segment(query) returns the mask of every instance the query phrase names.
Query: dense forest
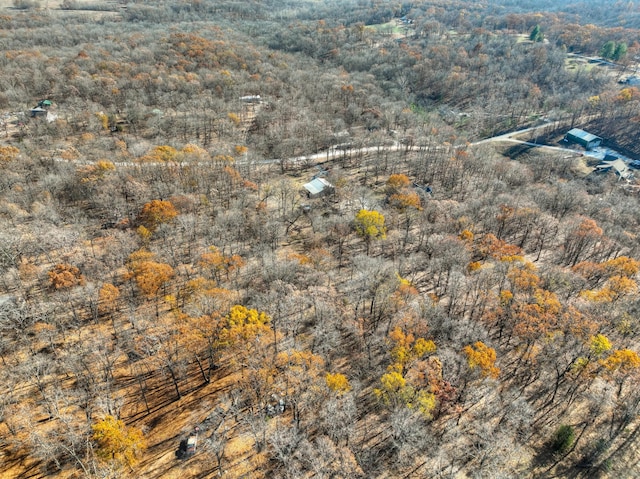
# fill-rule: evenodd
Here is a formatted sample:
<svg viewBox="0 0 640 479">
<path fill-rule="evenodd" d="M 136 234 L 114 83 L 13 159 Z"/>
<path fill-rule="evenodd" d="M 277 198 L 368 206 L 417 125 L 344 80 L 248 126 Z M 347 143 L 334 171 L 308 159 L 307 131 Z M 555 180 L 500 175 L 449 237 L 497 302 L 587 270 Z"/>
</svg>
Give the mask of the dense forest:
<svg viewBox="0 0 640 479">
<path fill-rule="evenodd" d="M 640 78 L 640 6 L 631 2 L 469 1 L 291 0 L 175 0 L 116 2 L 105 0 L 13 0 L 0 7 L 0 478 L 548 478 L 637 477 L 640 401 L 639 184 L 628 167 L 640 157 Z M 562 140 L 571 128 L 586 129 L 627 160 L 607 173 L 583 147 Z"/>
</svg>

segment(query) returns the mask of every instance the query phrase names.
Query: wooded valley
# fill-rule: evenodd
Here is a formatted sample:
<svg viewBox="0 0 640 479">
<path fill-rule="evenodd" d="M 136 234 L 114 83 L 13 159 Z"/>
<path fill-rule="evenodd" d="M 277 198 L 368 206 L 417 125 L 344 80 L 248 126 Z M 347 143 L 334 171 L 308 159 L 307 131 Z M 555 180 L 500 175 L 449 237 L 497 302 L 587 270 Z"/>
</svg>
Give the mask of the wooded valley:
<svg viewBox="0 0 640 479">
<path fill-rule="evenodd" d="M 640 152 L 640 7 L 631 2 L 469 1 L 421 0 L 393 3 L 376 0 L 187 0 L 132 1 L 84 0 L 16 0 L 0 3 L 0 476 L 6 478 L 574 478 L 638 478 L 640 422 L 640 243 L 639 166 Z M 595 153 L 563 139 L 577 127 L 603 141 Z"/>
</svg>

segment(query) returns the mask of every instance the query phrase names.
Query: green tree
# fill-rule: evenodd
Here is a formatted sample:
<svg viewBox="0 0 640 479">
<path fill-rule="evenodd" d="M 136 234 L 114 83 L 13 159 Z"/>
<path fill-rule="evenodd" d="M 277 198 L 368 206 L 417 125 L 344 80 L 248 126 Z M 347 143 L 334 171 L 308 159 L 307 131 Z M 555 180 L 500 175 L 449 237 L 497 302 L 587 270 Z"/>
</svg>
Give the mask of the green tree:
<svg viewBox="0 0 640 479">
<path fill-rule="evenodd" d="M 92 426 L 93 434 L 93 439 L 97 444 L 97 455 L 106 462 L 111 462 L 121 466 L 131 466 L 136 463 L 146 446 L 142 431 L 136 428 L 127 426 L 122 420 L 119 420 L 112 416 L 109 415 Z"/>
<path fill-rule="evenodd" d="M 616 43 L 610 40 L 606 42 L 603 46 L 600 51 L 600 55 L 605 59 L 609 59 L 613 58 L 616 48 Z"/>
<path fill-rule="evenodd" d="M 575 437 L 575 431 L 573 427 L 569 425 L 561 425 L 555 432 L 552 440 L 551 447 L 554 452 L 563 453 L 567 452 L 571 447 L 574 443 Z"/>
<path fill-rule="evenodd" d="M 374 210 L 370 211 L 369 210 L 361 209 L 357 214 L 355 218 L 355 228 L 357 233 L 365 240 L 367 247 L 367 254 L 369 254 L 371 242 L 376 239 L 386 239 L 386 234 L 385 217 L 380 213 Z"/>
<path fill-rule="evenodd" d="M 627 44 L 623 42 L 617 44 L 613 53 L 612 59 L 617 61 L 621 59 L 626 55 L 627 51 Z"/>
<path fill-rule="evenodd" d="M 544 38 L 543 33 L 542 35 L 541 29 L 539 25 L 536 25 L 532 30 L 530 34 L 529 39 L 534 42 L 541 42 Z"/>
</svg>

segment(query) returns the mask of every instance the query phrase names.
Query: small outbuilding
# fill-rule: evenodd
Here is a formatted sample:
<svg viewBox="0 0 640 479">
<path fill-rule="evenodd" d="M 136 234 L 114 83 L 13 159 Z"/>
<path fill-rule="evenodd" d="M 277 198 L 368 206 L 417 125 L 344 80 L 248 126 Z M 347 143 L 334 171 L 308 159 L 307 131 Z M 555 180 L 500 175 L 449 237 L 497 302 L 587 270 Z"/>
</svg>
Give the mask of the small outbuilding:
<svg viewBox="0 0 640 479">
<path fill-rule="evenodd" d="M 603 139 L 602 138 L 587 132 L 581 129 L 576 128 L 572 129 L 565 135 L 564 140 L 565 141 L 578 144 L 589 150 L 598 146 L 602 143 Z"/>
<path fill-rule="evenodd" d="M 41 107 L 35 107 L 30 110 L 30 115 L 32 118 L 41 117 L 46 117 L 48 112 L 47 110 Z"/>
<path fill-rule="evenodd" d="M 261 96 L 259 95 L 245 95 L 247 96 L 242 96 L 239 98 L 242 102 L 251 103 L 260 103 L 261 101 Z"/>
<path fill-rule="evenodd" d="M 624 161 L 620 159 L 615 159 L 617 160 L 603 162 L 596 166 L 596 171 L 603 172 L 611 171 L 615 172 L 618 177 L 624 179 L 628 179 L 633 175 L 629 167 Z"/>
<path fill-rule="evenodd" d="M 319 177 L 314 179 L 310 182 L 303 185 L 308 197 L 312 199 L 317 198 L 321 196 L 333 193 L 334 189 L 334 186 L 324 178 Z"/>
</svg>

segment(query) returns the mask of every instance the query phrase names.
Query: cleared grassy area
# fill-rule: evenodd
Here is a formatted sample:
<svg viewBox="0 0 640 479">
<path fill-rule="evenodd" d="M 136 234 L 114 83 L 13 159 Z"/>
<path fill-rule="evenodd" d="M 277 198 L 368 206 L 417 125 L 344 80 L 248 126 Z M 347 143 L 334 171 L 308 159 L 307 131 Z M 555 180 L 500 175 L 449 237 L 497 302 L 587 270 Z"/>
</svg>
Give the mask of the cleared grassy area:
<svg viewBox="0 0 640 479">
<path fill-rule="evenodd" d="M 387 34 L 397 34 L 399 35 L 404 34 L 409 27 L 404 25 L 400 23 L 396 20 L 392 20 L 389 22 L 381 24 L 367 25 L 366 28 L 374 31 L 378 33 Z"/>
<path fill-rule="evenodd" d="M 583 70 L 589 71 L 593 69 L 598 67 L 599 65 L 595 63 L 590 63 L 583 59 L 572 57 L 570 57 L 565 60 L 565 68 L 568 70 L 585 69 Z"/>
</svg>

